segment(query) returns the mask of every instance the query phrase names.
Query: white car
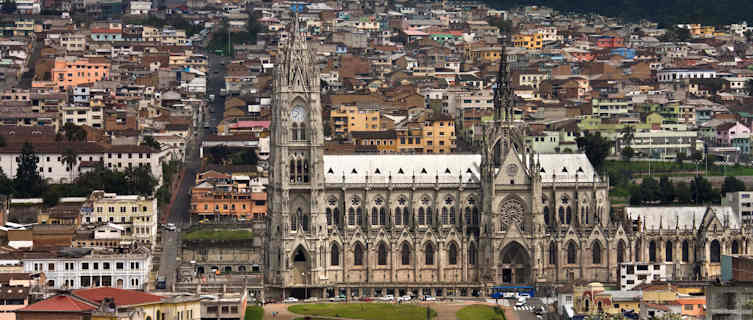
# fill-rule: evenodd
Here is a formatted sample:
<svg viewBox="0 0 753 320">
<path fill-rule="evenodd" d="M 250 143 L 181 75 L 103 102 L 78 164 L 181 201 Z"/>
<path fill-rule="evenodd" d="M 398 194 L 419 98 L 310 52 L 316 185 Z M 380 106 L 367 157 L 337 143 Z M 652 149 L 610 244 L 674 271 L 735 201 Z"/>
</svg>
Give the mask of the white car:
<svg viewBox="0 0 753 320">
<path fill-rule="evenodd" d="M 411 301 L 412 297 L 408 295 L 405 295 L 397 298 L 398 301 Z"/>
<path fill-rule="evenodd" d="M 380 300 L 383 301 L 392 301 L 394 300 L 394 296 L 389 294 L 387 295 L 386 295 L 382 297 L 380 297 Z"/>
<path fill-rule="evenodd" d="M 427 295 L 425 296 L 424 297 L 424 301 L 437 301 L 437 298 L 432 296 Z"/>
<path fill-rule="evenodd" d="M 526 305 L 526 302 L 524 301 L 518 301 L 515 305 L 515 307 L 522 307 Z"/>
<path fill-rule="evenodd" d="M 300 301 L 297 298 L 293 297 L 289 297 L 284 300 L 285 303 L 294 303 Z"/>
</svg>

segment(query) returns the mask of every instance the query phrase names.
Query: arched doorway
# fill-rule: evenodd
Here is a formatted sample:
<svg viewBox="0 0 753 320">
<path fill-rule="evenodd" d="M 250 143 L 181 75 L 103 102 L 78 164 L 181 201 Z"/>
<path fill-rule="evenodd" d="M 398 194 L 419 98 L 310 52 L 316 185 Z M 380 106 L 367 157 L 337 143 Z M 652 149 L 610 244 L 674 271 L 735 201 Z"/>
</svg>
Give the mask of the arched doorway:
<svg viewBox="0 0 753 320">
<path fill-rule="evenodd" d="M 530 271 L 531 269 L 530 256 L 527 250 L 518 242 L 511 242 L 502 249 L 500 256 L 500 263 L 499 268 L 500 272 L 499 277 L 502 283 L 513 284 L 528 284 L 530 281 Z"/>
<path fill-rule="evenodd" d="M 308 272 L 309 256 L 307 251 L 302 246 L 298 246 L 294 252 L 293 259 L 293 265 L 294 273 L 293 277 L 295 285 L 302 285 L 307 284 L 306 280 L 308 276 L 306 273 Z"/>
</svg>

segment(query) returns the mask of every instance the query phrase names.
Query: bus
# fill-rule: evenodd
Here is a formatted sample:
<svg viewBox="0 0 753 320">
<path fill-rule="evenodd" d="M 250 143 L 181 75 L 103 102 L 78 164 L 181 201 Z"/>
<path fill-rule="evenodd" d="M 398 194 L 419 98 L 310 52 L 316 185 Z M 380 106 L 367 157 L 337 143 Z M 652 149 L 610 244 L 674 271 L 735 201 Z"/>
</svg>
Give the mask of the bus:
<svg viewBox="0 0 753 320">
<path fill-rule="evenodd" d="M 496 286 L 492 288 L 491 297 L 495 299 L 510 298 L 516 298 L 520 297 L 525 296 L 529 298 L 535 296 L 535 289 L 530 286 Z"/>
</svg>

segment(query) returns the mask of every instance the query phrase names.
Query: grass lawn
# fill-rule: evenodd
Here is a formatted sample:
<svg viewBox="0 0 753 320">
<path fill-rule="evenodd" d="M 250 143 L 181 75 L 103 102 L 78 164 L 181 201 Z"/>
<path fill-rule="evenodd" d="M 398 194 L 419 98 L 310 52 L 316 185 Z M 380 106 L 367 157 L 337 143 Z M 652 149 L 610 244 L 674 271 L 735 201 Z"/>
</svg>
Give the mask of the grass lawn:
<svg viewBox="0 0 753 320">
<path fill-rule="evenodd" d="M 251 306 L 247 307 L 244 320 L 262 320 L 264 316 L 264 311 L 262 307 L 258 306 Z"/>
<path fill-rule="evenodd" d="M 426 318 L 426 308 L 422 306 L 409 304 L 365 303 L 329 303 L 327 304 L 303 304 L 290 306 L 288 310 L 293 313 L 316 316 L 340 317 L 357 319 L 378 320 L 388 319 L 391 320 L 421 320 Z M 436 312 L 431 309 L 431 316 L 435 318 Z"/>
<path fill-rule="evenodd" d="M 458 320 L 505 320 L 504 314 L 502 309 L 496 309 L 493 307 L 485 305 L 472 305 L 461 308 L 456 315 Z"/>
<path fill-rule="evenodd" d="M 253 232 L 246 230 L 226 230 L 219 229 L 215 230 L 198 230 L 183 234 L 183 240 L 223 240 L 227 241 L 236 240 L 249 240 L 253 239 Z"/>
</svg>

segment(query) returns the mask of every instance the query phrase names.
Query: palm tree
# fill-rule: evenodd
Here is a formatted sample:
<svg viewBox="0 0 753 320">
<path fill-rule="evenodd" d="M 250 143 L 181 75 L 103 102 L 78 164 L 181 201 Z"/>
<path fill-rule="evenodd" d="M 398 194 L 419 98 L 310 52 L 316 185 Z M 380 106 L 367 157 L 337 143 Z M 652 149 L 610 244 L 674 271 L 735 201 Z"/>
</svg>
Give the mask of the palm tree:
<svg viewBox="0 0 753 320">
<path fill-rule="evenodd" d="M 77 163 L 77 155 L 74 150 L 70 148 L 66 148 L 63 153 L 62 157 L 62 161 L 67 167 L 70 173 L 71 177 L 71 183 L 73 180 L 73 171 Z"/>
</svg>

